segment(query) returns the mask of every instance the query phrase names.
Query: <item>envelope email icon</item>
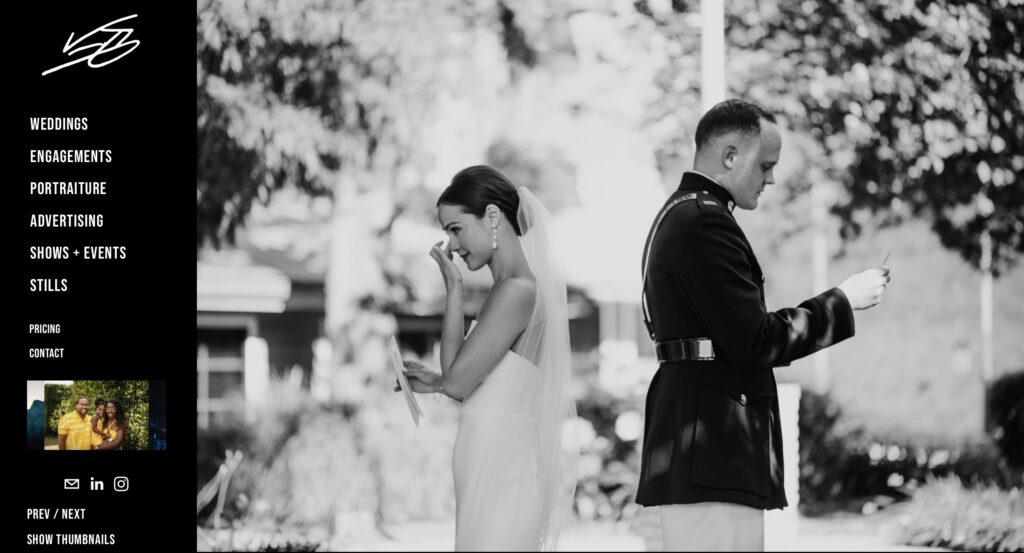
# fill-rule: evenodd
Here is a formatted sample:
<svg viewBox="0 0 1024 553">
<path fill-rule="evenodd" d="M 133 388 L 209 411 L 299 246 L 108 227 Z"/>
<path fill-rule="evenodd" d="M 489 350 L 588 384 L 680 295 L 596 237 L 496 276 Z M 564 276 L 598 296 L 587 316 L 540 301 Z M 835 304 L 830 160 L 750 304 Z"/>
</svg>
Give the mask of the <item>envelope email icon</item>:
<svg viewBox="0 0 1024 553">
<path fill-rule="evenodd" d="M 71 490 L 79 490 L 79 478 L 64 478 L 64 489 Z"/>
</svg>

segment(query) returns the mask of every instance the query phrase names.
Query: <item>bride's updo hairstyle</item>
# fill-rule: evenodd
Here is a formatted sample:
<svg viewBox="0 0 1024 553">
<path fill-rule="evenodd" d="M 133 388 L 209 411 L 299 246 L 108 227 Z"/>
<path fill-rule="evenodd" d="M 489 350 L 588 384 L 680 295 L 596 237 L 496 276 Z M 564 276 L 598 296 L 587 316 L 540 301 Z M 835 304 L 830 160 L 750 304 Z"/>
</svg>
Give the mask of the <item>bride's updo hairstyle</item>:
<svg viewBox="0 0 1024 553">
<path fill-rule="evenodd" d="M 516 234 L 522 237 L 523 231 L 519 228 L 518 213 L 520 200 L 518 190 L 503 174 L 490 166 L 476 165 L 459 171 L 453 178 L 449 186 L 443 191 L 438 200 L 437 206 L 443 204 L 460 207 L 463 211 L 481 219 L 485 214 L 486 206 L 490 204 L 497 206 L 510 222 Z"/>
</svg>

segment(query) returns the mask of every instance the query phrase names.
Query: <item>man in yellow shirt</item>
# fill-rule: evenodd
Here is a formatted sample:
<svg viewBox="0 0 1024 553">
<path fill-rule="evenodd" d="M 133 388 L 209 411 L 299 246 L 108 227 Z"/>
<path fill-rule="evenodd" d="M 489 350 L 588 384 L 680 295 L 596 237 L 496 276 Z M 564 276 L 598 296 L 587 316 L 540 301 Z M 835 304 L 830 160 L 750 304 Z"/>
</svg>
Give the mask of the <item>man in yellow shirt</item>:
<svg viewBox="0 0 1024 553">
<path fill-rule="evenodd" d="M 92 429 L 87 414 L 89 406 L 89 398 L 79 396 L 74 411 L 61 417 L 58 426 L 58 450 L 89 450 L 93 447 L 90 440 Z"/>
</svg>

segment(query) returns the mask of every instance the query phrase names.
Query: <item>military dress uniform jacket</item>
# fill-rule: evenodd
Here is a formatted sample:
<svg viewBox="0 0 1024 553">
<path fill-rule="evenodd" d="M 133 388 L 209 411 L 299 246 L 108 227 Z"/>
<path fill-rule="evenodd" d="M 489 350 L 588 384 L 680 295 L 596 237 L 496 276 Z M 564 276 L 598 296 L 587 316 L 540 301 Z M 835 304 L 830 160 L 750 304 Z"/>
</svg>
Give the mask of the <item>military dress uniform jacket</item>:
<svg viewBox="0 0 1024 553">
<path fill-rule="evenodd" d="M 663 219 L 652 242 L 645 291 L 656 341 L 709 337 L 713 344 L 715 360 L 662 362 L 648 390 L 640 479 L 636 502 L 644 506 L 709 502 L 729 502 L 766 510 L 787 506 L 783 483 L 783 461 L 779 406 L 773 368 L 854 336 L 853 310 L 845 295 L 836 287 L 793 307 L 769 312 L 765 304 L 762 271 L 747 239 L 732 215 L 733 202 L 729 192 L 705 176 L 688 171 L 666 205 L 680 196 L 696 192 L 696 197 L 677 204 Z"/>
</svg>

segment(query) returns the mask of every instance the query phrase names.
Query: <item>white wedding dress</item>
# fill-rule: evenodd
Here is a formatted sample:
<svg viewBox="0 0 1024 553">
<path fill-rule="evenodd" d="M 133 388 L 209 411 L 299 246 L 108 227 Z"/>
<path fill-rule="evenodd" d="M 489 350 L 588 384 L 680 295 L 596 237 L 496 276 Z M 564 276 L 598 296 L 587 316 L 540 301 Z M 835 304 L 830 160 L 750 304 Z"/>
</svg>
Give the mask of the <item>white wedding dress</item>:
<svg viewBox="0 0 1024 553">
<path fill-rule="evenodd" d="M 453 451 L 453 470 L 456 499 L 456 550 L 554 550 L 562 527 L 570 516 L 575 489 L 577 448 L 562 441 L 565 424 L 577 417 L 570 389 L 571 366 L 566 283 L 559 261 L 550 248 L 549 230 L 551 215 L 527 188 L 519 187 L 520 202 L 517 220 L 523 232 L 519 242 L 536 280 L 536 301 L 531 317 L 513 351 L 507 351 L 489 375 L 463 399 L 459 429 Z"/>
<path fill-rule="evenodd" d="M 491 373 L 464 399 L 458 433 L 453 451 L 453 470 L 456 500 L 456 550 L 510 551 L 539 550 L 541 536 L 541 500 L 537 466 L 539 439 L 538 421 L 539 369 L 534 363 L 512 351 L 508 351 Z"/>
</svg>

